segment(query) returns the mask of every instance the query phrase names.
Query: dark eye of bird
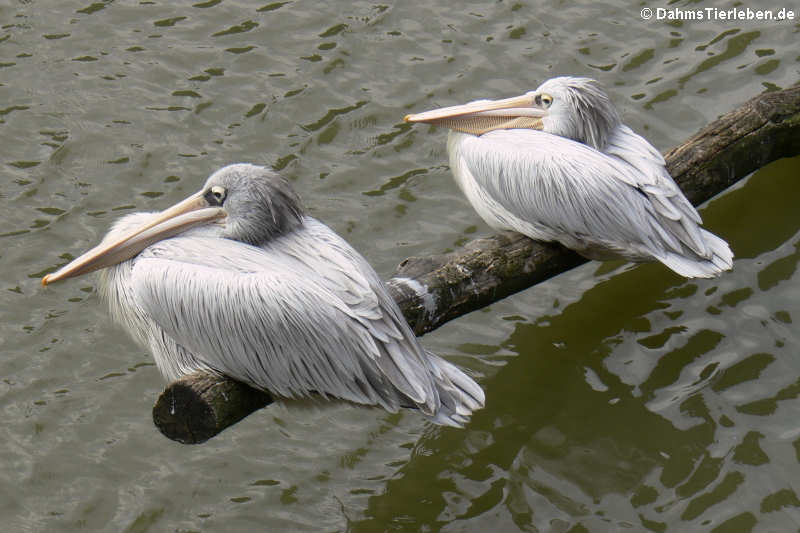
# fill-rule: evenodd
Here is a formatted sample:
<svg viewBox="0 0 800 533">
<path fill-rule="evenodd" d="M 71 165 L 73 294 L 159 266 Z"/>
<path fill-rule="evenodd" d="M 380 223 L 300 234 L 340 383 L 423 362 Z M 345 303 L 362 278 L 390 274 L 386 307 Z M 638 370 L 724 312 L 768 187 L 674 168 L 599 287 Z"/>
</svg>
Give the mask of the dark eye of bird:
<svg viewBox="0 0 800 533">
<path fill-rule="evenodd" d="M 209 189 L 205 192 L 204 197 L 209 204 L 213 206 L 221 206 L 226 198 L 226 191 L 223 187 L 215 186 Z"/>
</svg>

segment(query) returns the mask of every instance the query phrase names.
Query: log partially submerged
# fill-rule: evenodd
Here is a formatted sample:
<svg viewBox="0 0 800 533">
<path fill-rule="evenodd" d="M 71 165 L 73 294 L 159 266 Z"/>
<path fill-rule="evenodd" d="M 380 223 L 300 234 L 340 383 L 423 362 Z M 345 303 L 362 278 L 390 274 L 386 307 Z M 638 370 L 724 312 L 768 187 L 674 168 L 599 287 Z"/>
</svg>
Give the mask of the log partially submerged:
<svg viewBox="0 0 800 533">
<path fill-rule="evenodd" d="M 386 283 L 417 336 L 432 330 L 448 321 L 499 300 L 583 263 L 587 260 L 558 244 L 537 242 L 518 234 L 504 233 L 469 242 L 463 249 L 447 254 L 421 258 L 413 257 L 402 262 L 397 273 Z M 721 192 L 732 184 L 772 161 L 800 154 L 800 87 L 761 94 L 711 123 L 681 145 L 665 154 L 668 170 L 691 202 L 696 205 Z M 201 443 L 272 401 L 268 394 L 222 376 L 196 372 L 167 385 L 153 408 L 153 421 L 166 437 L 184 443 Z"/>
</svg>

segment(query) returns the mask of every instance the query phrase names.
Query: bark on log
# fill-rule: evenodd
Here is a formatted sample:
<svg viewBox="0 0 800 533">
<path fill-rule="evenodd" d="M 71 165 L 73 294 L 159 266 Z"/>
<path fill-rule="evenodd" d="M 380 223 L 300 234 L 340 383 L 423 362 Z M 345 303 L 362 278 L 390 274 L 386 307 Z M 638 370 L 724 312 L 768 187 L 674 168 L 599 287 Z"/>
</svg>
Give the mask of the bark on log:
<svg viewBox="0 0 800 533">
<path fill-rule="evenodd" d="M 557 244 L 536 242 L 518 234 L 505 233 L 469 242 L 463 249 L 447 254 L 423 258 L 413 257 L 403 261 L 394 277 L 387 282 L 395 299 L 417 335 L 430 331 L 452 319 L 480 308 L 570 269 L 587 260 Z M 664 154 L 668 169 L 691 202 L 696 205 L 721 192 L 732 184 L 772 161 L 800 154 L 800 86 L 783 90 L 761 94 L 711 123 L 681 145 Z M 267 394 L 225 377 L 199 372 L 184 377 L 168 385 L 153 408 L 153 421 L 165 436 L 183 443 L 201 443 L 273 400 Z"/>
<path fill-rule="evenodd" d="M 196 372 L 185 376 L 169 384 L 159 397 L 153 408 L 153 421 L 163 434 L 173 440 L 186 444 L 192 444 L 204 442 L 229 426 L 234 424 L 249 414 L 271 403 L 272 399 L 269 394 L 253 388 L 235 380 L 227 379 L 222 376 L 205 372 Z"/>
</svg>

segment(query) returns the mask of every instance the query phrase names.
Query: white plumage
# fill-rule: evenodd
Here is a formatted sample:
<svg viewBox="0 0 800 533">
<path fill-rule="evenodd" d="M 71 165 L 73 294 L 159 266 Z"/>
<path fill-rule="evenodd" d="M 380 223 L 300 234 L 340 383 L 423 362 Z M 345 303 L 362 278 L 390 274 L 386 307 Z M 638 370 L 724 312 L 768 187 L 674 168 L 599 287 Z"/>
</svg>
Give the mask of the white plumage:
<svg viewBox="0 0 800 533">
<path fill-rule="evenodd" d="M 241 164 L 228 166 L 213 174 L 199 193 L 190 198 L 196 207 L 191 213 L 169 217 L 171 237 L 160 240 L 152 236 L 166 221 L 142 232 L 159 214 L 137 213 L 120 219 L 98 249 L 120 243 L 129 253 L 125 260 L 111 265 L 101 264 L 108 251 L 91 251 L 44 280 L 48 283 L 98 267 L 87 262 L 100 262 L 99 291 L 109 305 L 114 319 L 128 329 L 138 341 L 150 349 L 162 374 L 171 380 L 196 370 L 214 371 L 257 387 L 279 398 L 318 396 L 378 406 L 393 412 L 402 407 L 415 407 L 436 423 L 463 426 L 472 411 L 483 406 L 484 396 L 479 386 L 458 368 L 422 348 L 381 280 L 361 255 L 327 226 L 304 214 L 288 182 L 262 167 Z M 174 222 L 194 212 L 196 216 L 184 225 Z M 224 210 L 226 218 L 213 217 L 213 209 Z M 196 220 L 205 211 L 209 220 Z"/>
<path fill-rule="evenodd" d="M 663 157 L 647 141 L 621 122 L 615 109 L 596 81 L 586 78 L 554 78 L 524 96 L 498 101 L 480 101 L 405 117 L 407 121 L 440 124 L 452 129 L 447 143 L 451 169 L 457 183 L 480 216 L 495 229 L 516 231 L 538 240 L 558 242 L 590 258 L 605 259 L 619 256 L 634 261 L 658 260 L 685 277 L 712 277 L 732 267 L 733 254 L 724 240 L 699 227 L 702 219 L 667 172 Z M 530 127 L 518 128 L 514 116 L 524 117 Z"/>
</svg>

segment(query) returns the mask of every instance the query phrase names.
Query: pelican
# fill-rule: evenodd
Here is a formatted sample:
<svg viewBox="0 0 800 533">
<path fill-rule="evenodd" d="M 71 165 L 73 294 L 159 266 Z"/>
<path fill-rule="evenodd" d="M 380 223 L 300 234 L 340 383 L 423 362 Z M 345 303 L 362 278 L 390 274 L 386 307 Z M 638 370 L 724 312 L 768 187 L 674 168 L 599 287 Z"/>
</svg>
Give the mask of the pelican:
<svg viewBox="0 0 800 533">
<path fill-rule="evenodd" d="M 139 343 L 150 349 L 161 373 L 168 381 L 198 370 L 222 374 L 263 390 L 278 398 L 321 397 L 380 407 L 394 413 L 401 407 L 414 407 L 435 423 L 459 427 L 468 421 L 471 412 L 484 406 L 484 393 L 474 381 L 455 366 L 422 348 L 387 289 L 366 260 L 330 228 L 306 214 L 289 182 L 266 168 L 249 164 L 233 164 L 212 173 L 201 190 L 160 213 L 133 213 L 118 220 L 100 244 L 42 280 L 43 285 L 100 269 L 98 291 L 109 306 L 113 319 L 128 329 Z"/>
<path fill-rule="evenodd" d="M 600 260 L 616 257 L 634 261 L 659 261 L 684 277 L 714 277 L 732 268 L 733 255 L 726 241 L 699 227 L 702 219 L 668 173 L 662 155 L 642 137 L 621 122 L 619 114 L 598 82 L 590 78 L 556 77 L 521 96 L 497 100 L 483 100 L 406 116 L 404 120 L 443 126 L 450 129 L 447 144 L 451 169 L 457 184 L 480 216 L 494 229 L 516 231 L 536 240 L 557 241 L 587 257 Z"/>
</svg>

